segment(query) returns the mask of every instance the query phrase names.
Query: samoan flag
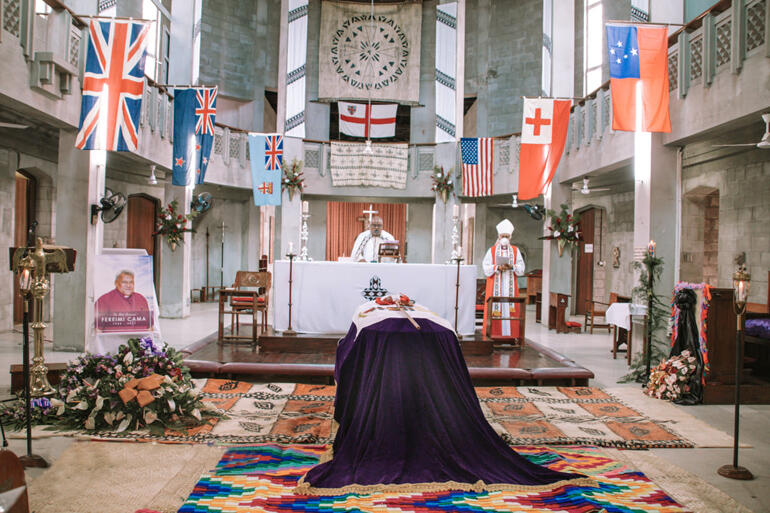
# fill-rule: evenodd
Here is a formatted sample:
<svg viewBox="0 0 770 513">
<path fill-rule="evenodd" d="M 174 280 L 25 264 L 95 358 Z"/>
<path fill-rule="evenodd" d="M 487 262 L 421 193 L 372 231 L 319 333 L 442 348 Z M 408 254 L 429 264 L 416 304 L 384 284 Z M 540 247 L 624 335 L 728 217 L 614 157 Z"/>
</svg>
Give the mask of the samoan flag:
<svg viewBox="0 0 770 513">
<path fill-rule="evenodd" d="M 277 134 L 249 133 L 248 138 L 252 176 L 254 204 L 257 206 L 281 204 L 281 190 L 283 155 L 283 135 Z"/>
<path fill-rule="evenodd" d="M 636 110 L 637 87 L 641 87 L 642 118 L 639 125 L 642 131 L 651 132 L 670 132 L 668 69 L 668 35 L 666 26 L 618 25 L 606 24 L 613 118 L 612 123 L 613 130 L 635 131 L 637 127 Z"/>
<path fill-rule="evenodd" d="M 208 165 L 214 138 L 214 128 L 216 109 L 217 87 L 211 88 L 190 88 L 174 90 L 174 128 L 172 185 L 185 186 L 204 183 L 204 178 Z"/>
<path fill-rule="evenodd" d="M 138 143 L 138 129 L 144 83 L 144 72 L 147 38 L 149 24 L 142 22 L 112 20 L 108 21 L 91 20 L 82 88 L 81 112 L 78 132 L 75 143 L 76 148 L 84 150 L 136 151 Z"/>
</svg>

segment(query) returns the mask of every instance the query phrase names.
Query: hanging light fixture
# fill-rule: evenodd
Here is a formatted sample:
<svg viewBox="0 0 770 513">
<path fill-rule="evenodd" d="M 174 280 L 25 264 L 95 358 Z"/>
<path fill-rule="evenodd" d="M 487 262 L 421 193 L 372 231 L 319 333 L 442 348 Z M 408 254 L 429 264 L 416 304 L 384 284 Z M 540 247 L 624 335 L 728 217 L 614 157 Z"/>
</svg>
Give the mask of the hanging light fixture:
<svg viewBox="0 0 770 513">
<path fill-rule="evenodd" d="M 153 185 L 157 184 L 157 180 L 155 172 L 156 168 L 156 166 L 155 165 L 151 165 L 151 174 L 148 179 L 148 183 L 152 185 Z"/>
<path fill-rule="evenodd" d="M 517 208 L 518 206 L 518 195 L 517 193 L 513 193 L 512 196 L 512 202 L 511 207 L 513 208 Z"/>
</svg>

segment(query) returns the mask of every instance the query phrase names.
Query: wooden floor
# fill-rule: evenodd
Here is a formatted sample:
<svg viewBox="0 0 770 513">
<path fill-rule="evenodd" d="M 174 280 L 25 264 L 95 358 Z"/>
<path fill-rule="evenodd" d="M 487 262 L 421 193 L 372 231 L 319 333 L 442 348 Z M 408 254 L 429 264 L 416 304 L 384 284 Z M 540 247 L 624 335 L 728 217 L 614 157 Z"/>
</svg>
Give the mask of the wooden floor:
<svg viewBox="0 0 770 513">
<path fill-rule="evenodd" d="M 298 334 L 294 336 L 285 336 L 269 327 L 264 333 L 260 333 L 257 347 L 252 347 L 251 341 L 219 343 L 215 333 L 186 347 L 188 363 L 194 374 L 222 374 L 231 378 L 258 377 L 265 380 L 278 378 L 301 382 L 308 378 L 310 382 L 329 381 L 333 375 L 337 343 L 345 334 Z M 473 339 L 464 338 L 459 341 L 472 378 L 476 385 L 561 385 L 586 386 L 593 373 L 560 354 L 528 340 L 522 349 L 492 344 L 478 333 Z M 239 335 L 250 337 L 251 325 L 240 325 Z"/>
</svg>

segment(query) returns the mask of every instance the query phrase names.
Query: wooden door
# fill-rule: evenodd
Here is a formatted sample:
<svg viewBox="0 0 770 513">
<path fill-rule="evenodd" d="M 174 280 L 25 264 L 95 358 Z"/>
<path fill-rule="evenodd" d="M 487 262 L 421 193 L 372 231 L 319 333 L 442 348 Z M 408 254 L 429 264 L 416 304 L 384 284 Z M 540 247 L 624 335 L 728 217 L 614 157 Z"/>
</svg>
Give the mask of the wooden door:
<svg viewBox="0 0 770 513">
<path fill-rule="evenodd" d="M 155 222 L 159 209 L 159 200 L 150 196 L 142 194 L 129 195 L 127 207 L 127 248 L 136 248 L 145 249 L 149 255 L 153 257 L 153 267 L 156 296 L 159 297 L 160 262 L 159 257 L 160 253 L 157 249 L 158 238 L 153 235 L 155 228 Z"/>
<path fill-rule="evenodd" d="M 27 241 L 30 224 L 34 221 L 35 203 L 36 181 L 32 176 L 21 172 L 16 172 L 15 177 L 14 246 L 19 247 L 27 246 Z M 13 301 L 13 320 L 14 324 L 22 322 L 23 306 L 21 297 L 19 293 L 19 287 L 18 280 L 14 278 L 13 283 L 14 290 Z"/>
<path fill-rule="evenodd" d="M 582 239 L 579 244 L 578 250 L 575 313 L 579 315 L 585 314 L 586 308 L 585 304 L 587 300 L 593 299 L 593 265 L 594 261 L 593 256 L 595 209 L 590 209 L 580 213 L 580 227 L 582 235 Z M 588 245 L 589 252 L 586 251 L 586 245 Z"/>
</svg>

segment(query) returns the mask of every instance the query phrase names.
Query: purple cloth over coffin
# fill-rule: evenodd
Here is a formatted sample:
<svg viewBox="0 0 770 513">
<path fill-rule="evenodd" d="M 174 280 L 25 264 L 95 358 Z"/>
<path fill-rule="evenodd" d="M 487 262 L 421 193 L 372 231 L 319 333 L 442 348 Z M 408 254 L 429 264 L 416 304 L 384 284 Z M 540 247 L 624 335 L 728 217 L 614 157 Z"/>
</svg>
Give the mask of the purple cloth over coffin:
<svg viewBox="0 0 770 513">
<path fill-rule="evenodd" d="M 333 459 L 312 468 L 303 480 L 315 488 L 340 488 L 355 484 L 360 485 L 457 482 L 495 484 L 543 485 L 586 476 L 557 472 L 530 462 L 510 448 L 498 435 L 485 419 L 454 332 L 425 319 L 416 319 L 422 329 L 418 331 L 404 318 L 391 318 L 364 328 L 357 335 L 355 324 L 338 345 L 335 372 L 337 387 L 334 416 L 339 426 L 333 446 Z"/>
<path fill-rule="evenodd" d="M 770 340 L 770 318 L 760 318 L 756 319 L 747 319 L 745 322 L 745 334 L 751 336 L 757 337 Z"/>
</svg>

